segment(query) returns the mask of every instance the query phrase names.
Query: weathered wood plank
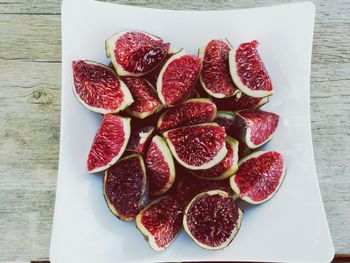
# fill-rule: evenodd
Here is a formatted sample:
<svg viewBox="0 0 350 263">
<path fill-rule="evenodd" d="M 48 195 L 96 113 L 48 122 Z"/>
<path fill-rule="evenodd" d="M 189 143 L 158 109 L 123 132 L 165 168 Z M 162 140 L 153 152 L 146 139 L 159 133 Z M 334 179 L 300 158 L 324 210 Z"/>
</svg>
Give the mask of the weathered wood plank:
<svg viewBox="0 0 350 263">
<path fill-rule="evenodd" d="M 36 258 L 41 259 L 47 258 L 47 250 L 49 242 L 49 235 L 46 233 L 50 233 L 51 229 L 51 223 L 52 219 L 47 215 L 53 215 L 52 210 L 48 211 L 46 210 L 54 205 L 54 200 L 55 194 L 54 190 L 35 190 L 26 189 L 24 190 L 1 190 L 0 217 L 0 225 L 6 225 L 6 231 L 1 231 L 1 240 L 6 240 L 6 244 L 1 244 L 0 255 L 0 260 L 20 260 L 27 259 L 33 256 Z M 22 242 L 26 243 L 25 246 L 18 245 Z M 25 229 L 28 231 L 19 231 L 19 229 Z M 34 256 L 33 251 L 35 251 Z"/>
<path fill-rule="evenodd" d="M 53 211 L 58 155 L 60 95 L 60 16 L 60 0 L 0 0 L 0 32 L 1 36 L 0 55 L 0 140 L 0 206 L 0 260 L 40 260 L 48 258 L 50 233 Z M 337 253 L 350 253 L 350 229 L 348 223 L 350 216 L 350 176 L 350 154 L 349 150 L 350 146 L 350 92 L 348 88 L 350 84 L 350 2 L 345 0 L 327 1 L 328 0 L 315 1 L 317 10 L 314 41 L 311 94 L 311 105 L 312 127 L 316 164 L 323 198 L 335 247 Z M 242 8 L 290 2 L 285 0 L 239 1 L 228 0 L 216 1 L 197 1 L 121 0 L 113 2 L 158 8 L 184 9 L 217 9 Z"/>
<path fill-rule="evenodd" d="M 350 151 L 348 150 L 350 145 L 350 90 L 347 88 L 350 84 L 350 63 L 338 64 L 330 64 L 318 65 L 314 64 L 312 68 L 311 103 L 312 134 L 313 138 L 315 158 L 321 192 L 335 248 L 337 253 L 349 253 L 350 243 L 350 229 L 345 228 L 349 221 L 350 215 L 350 179 L 348 175 L 350 174 Z"/>
<path fill-rule="evenodd" d="M 0 111 L 1 126 L 0 133 L 0 155 L 6 158 L 0 158 L 0 189 L 6 190 L 19 189 L 29 189 L 35 186 L 35 189 L 54 189 L 55 183 L 57 164 L 59 132 L 60 90 L 60 64 L 46 63 L 25 62 L 16 60 L 12 61 L 0 60 L 0 107 L 7 110 Z"/>
<path fill-rule="evenodd" d="M 47 259 L 53 212 L 56 180 L 59 133 L 60 87 L 60 64 L 15 60 L 0 60 L 0 121 L 0 170 L 0 260 L 16 260 Z"/>
<path fill-rule="evenodd" d="M 0 14 L 55 14 L 59 14 L 60 12 L 60 8 L 61 0 L 5 0 L 0 0 Z"/>
<path fill-rule="evenodd" d="M 1 34 L 0 59 L 7 60 L 39 61 L 61 61 L 61 48 L 60 25 L 60 16 L 52 15 L 49 16 L 45 15 L 20 15 L 14 14 L 8 15 L 0 14 L 0 30 Z"/>
<path fill-rule="evenodd" d="M 151 8 L 170 9 L 179 10 L 183 9 L 196 10 L 205 9 L 216 10 L 220 10 L 236 8 L 249 8 L 259 6 L 264 6 L 294 2 L 298 2 L 298 0 L 265 0 L 257 1 L 253 0 L 247 1 L 221 0 L 214 1 L 208 0 L 199 1 L 183 0 L 173 0 L 169 1 L 153 0 L 101 0 L 99 1 L 116 3 L 125 5 L 140 6 Z M 0 0 L 0 13 L 11 14 L 59 14 L 61 10 L 60 9 L 61 0 Z M 347 4 L 348 1 L 340 0 L 329 1 L 321 0 L 315 0 L 311 2 L 314 2 L 318 8 L 320 16 L 326 16 L 330 19 L 337 19 L 342 20 L 346 14 L 343 10 L 343 6 Z M 329 13 L 331 13 L 332 17 L 329 17 Z M 340 14 L 343 17 L 339 17 Z"/>
</svg>

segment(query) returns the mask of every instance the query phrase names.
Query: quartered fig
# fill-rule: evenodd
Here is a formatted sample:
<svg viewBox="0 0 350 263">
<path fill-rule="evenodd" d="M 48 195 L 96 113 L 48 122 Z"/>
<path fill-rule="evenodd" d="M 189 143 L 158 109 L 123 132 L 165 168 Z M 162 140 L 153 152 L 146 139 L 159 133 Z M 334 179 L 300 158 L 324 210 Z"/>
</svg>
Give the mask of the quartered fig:
<svg viewBox="0 0 350 263">
<path fill-rule="evenodd" d="M 257 98 L 261 98 L 269 96 L 273 94 L 273 89 L 271 79 L 259 54 L 257 48 L 259 44 L 258 41 L 255 40 L 250 42 L 241 44 L 236 48 L 232 49 L 229 54 L 230 73 L 233 80 L 236 85 L 242 92 L 251 97 Z"/>
<path fill-rule="evenodd" d="M 230 44 L 226 41 L 220 40 L 212 40 L 204 47 L 199 50 L 199 55 L 202 59 L 202 70 L 200 76 L 200 81 L 205 91 L 210 95 L 216 98 L 220 98 L 229 97 L 234 95 L 240 92 L 232 80 L 230 75 L 229 68 L 229 59 L 228 59 L 231 48 Z"/>
<path fill-rule="evenodd" d="M 206 170 L 200 170 L 192 171 L 193 174 L 198 177 L 203 179 L 212 180 L 222 180 L 227 178 L 234 174 L 237 171 L 238 167 L 238 152 L 239 142 L 235 139 L 231 137 L 227 136 L 226 139 L 226 145 L 227 153 L 223 160 L 216 165 Z"/>
<path fill-rule="evenodd" d="M 182 228 L 183 210 L 183 203 L 177 198 L 173 196 L 164 196 L 155 200 L 145 208 L 137 215 L 136 220 L 136 226 L 147 239 L 150 247 L 156 251 L 161 251 L 167 248 L 171 244 L 178 234 Z"/>
<path fill-rule="evenodd" d="M 173 155 L 178 162 L 186 168 L 194 170 L 207 169 L 212 167 L 224 159 L 227 152 L 225 145 L 225 140 L 226 134 L 224 128 L 215 123 L 206 123 L 179 128 L 164 132 L 163 135 L 165 138 Z"/>
<path fill-rule="evenodd" d="M 110 114 L 106 114 L 108 115 L 104 115 L 102 122 L 99 129 L 96 134 L 89 152 L 87 163 L 87 168 L 89 173 L 93 173 L 103 171 L 117 162 L 124 152 L 128 142 L 130 135 L 130 118 L 126 118 Z"/>
<path fill-rule="evenodd" d="M 105 42 L 106 54 L 111 60 L 119 76 L 141 76 L 146 74 L 155 69 L 166 57 L 170 45 L 169 43 L 165 43 L 160 38 L 142 31 L 124 31 L 114 35 Z"/>
<path fill-rule="evenodd" d="M 72 65 L 73 73 L 73 80 L 74 92 L 80 102 L 85 106 L 92 111 L 103 114 L 112 113 L 116 113 L 128 107 L 133 101 L 132 95 L 124 83 L 118 77 L 112 69 L 100 63 L 89 61 L 79 60 L 77 61 L 73 61 Z"/>
<path fill-rule="evenodd" d="M 239 111 L 235 113 L 235 122 L 232 133 L 236 138 L 238 138 L 248 146 L 249 148 L 254 149 L 260 147 L 271 139 L 275 133 L 278 126 L 279 119 L 278 115 L 270 112 L 258 110 L 250 109 L 252 110 L 245 110 Z"/>
<path fill-rule="evenodd" d="M 201 60 L 197 56 L 186 54 L 183 49 L 179 51 L 179 52 L 170 57 L 162 68 L 159 74 L 157 81 L 157 88 L 158 96 L 163 104 L 167 107 L 172 106 L 179 104 L 188 98 L 191 94 L 197 82 L 201 68 Z"/>
<path fill-rule="evenodd" d="M 143 119 L 147 117 L 160 110 L 162 106 L 158 98 L 154 87 L 147 80 L 143 78 L 131 77 L 125 77 L 123 79 L 126 85 L 129 89 L 133 97 L 134 101 L 127 109 L 126 111 L 133 116 L 140 119 Z"/>
<path fill-rule="evenodd" d="M 155 136 L 152 140 L 149 146 L 146 156 L 145 161 L 147 170 L 147 174 L 149 181 L 149 187 L 150 195 L 154 196 L 163 194 L 168 191 L 173 184 L 175 180 L 175 167 L 172 155 L 164 139 L 159 136 Z"/>
<path fill-rule="evenodd" d="M 259 204 L 267 201 L 279 190 L 284 178 L 286 168 L 284 158 L 280 153 L 273 151 L 259 151 L 251 154 L 239 161 L 239 168 L 235 175 L 230 178 L 230 184 L 235 193 L 242 199 L 251 204 Z"/>
</svg>

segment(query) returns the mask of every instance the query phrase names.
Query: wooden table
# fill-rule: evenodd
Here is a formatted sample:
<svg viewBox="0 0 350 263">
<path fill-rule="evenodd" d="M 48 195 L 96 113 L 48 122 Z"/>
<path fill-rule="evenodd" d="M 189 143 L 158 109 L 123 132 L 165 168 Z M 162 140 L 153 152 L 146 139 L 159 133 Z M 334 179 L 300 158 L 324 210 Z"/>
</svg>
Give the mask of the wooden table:
<svg viewBox="0 0 350 263">
<path fill-rule="evenodd" d="M 61 72 L 60 21 L 60 0 L 0 0 L 0 157 L 0 261 L 17 260 L 47 260 L 49 255 L 49 245 L 54 205 L 59 148 L 60 102 Z M 320 0 L 314 1 L 317 7 L 312 66 L 311 89 L 311 107 L 313 142 L 320 186 L 335 248 L 337 254 L 350 254 L 350 105 L 350 0 Z M 286 0 L 238 1 L 230 0 L 206 1 L 176 0 L 165 1 L 151 0 L 122 0 L 118 3 L 170 9 L 227 9 L 269 5 L 290 2 Z"/>
</svg>

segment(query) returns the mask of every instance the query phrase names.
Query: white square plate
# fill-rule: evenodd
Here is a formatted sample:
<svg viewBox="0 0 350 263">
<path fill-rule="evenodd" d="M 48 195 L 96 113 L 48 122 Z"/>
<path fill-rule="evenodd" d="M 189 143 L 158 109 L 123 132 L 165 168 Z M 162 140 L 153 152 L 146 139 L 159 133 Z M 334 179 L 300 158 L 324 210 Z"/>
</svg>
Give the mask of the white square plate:
<svg viewBox="0 0 350 263">
<path fill-rule="evenodd" d="M 86 263 L 190 261 L 253 261 L 324 262 L 332 260 L 334 252 L 319 189 L 314 162 L 310 124 L 310 97 L 309 86 L 313 28 L 315 11 L 314 5 L 308 2 L 253 9 L 218 11 L 177 11 L 161 10 L 124 6 L 92 1 L 65 0 L 62 7 L 62 100 L 60 156 L 56 203 L 51 244 L 51 259 L 53 263 L 79 262 Z M 270 102 L 265 109 L 278 113 L 281 117 L 280 126 L 275 136 L 266 148 L 282 152 L 287 162 L 287 174 L 282 187 L 272 200 L 262 205 L 246 210 L 241 229 L 233 243 L 222 251 L 212 252 L 199 248 L 182 232 L 166 251 L 159 253 L 152 251 L 132 222 L 126 223 L 119 220 L 109 212 L 102 195 L 102 181 L 100 176 L 87 174 L 85 166 L 88 151 L 100 121 L 100 116 L 85 109 L 74 96 L 71 85 L 71 61 L 75 59 L 88 59 L 108 63 L 104 49 L 104 41 L 114 33 L 128 29 L 139 29 L 155 34 L 172 43 L 176 47 L 183 47 L 189 52 L 194 53 L 210 39 L 227 37 L 233 45 L 246 41 L 257 39 L 261 43 L 259 50 L 274 83 L 275 95 L 270 98 Z"/>
</svg>

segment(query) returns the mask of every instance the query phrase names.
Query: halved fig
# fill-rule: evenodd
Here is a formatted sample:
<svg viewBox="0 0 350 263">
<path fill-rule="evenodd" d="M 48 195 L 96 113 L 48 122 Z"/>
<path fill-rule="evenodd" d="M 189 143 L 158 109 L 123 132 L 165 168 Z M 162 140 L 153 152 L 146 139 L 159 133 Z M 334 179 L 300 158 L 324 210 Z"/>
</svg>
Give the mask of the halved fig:
<svg viewBox="0 0 350 263">
<path fill-rule="evenodd" d="M 154 87 L 146 79 L 134 77 L 125 77 L 123 79 L 126 85 L 129 89 L 134 99 L 134 103 L 131 104 L 126 110 L 128 113 L 137 118 L 143 119 L 147 117 L 160 110 L 162 106 L 158 98 Z"/>
<path fill-rule="evenodd" d="M 242 199 L 251 204 L 259 204 L 265 202 L 273 197 L 280 187 L 285 176 L 286 169 L 283 157 L 280 153 L 273 151 L 259 151 L 251 154 L 240 160 L 238 172 L 230 178 L 230 184 L 235 193 Z"/>
<path fill-rule="evenodd" d="M 204 123 L 175 129 L 164 132 L 163 134 L 175 159 L 183 166 L 189 169 L 195 170 L 208 169 L 221 162 L 227 153 L 227 150 L 225 146 L 225 140 L 226 134 L 224 128 L 215 123 Z"/>
<path fill-rule="evenodd" d="M 201 68 L 201 61 L 199 57 L 193 55 L 185 54 L 184 50 L 180 50 L 179 52 L 170 57 L 162 68 L 159 74 L 157 81 L 157 88 L 158 96 L 161 102 L 166 106 L 173 106 L 178 104 L 182 102 L 188 98 L 193 90 L 195 86 L 198 79 Z"/>
<path fill-rule="evenodd" d="M 103 114 L 116 113 L 128 107 L 133 101 L 132 95 L 126 86 L 118 77 L 112 69 L 105 65 L 90 61 L 79 60 L 72 62 L 73 76 L 73 89 L 76 96 L 82 104 L 92 111 Z"/>
<path fill-rule="evenodd" d="M 109 168 L 105 173 L 103 184 L 104 197 L 111 212 L 123 221 L 130 221 L 134 219 L 142 208 L 145 206 L 148 198 L 148 188 L 146 176 L 146 170 L 142 156 L 138 154 L 133 154 L 119 160 L 116 164 Z"/>
<path fill-rule="evenodd" d="M 247 95 L 243 93 L 238 94 L 237 95 L 222 99 L 213 99 L 214 103 L 216 104 L 218 109 L 225 111 L 235 111 L 245 109 L 256 109 L 261 107 L 267 103 L 268 103 L 268 97 L 262 98 L 254 98 Z"/>
<path fill-rule="evenodd" d="M 253 149 L 257 148 L 261 146 L 270 140 L 273 136 L 277 128 L 279 120 L 279 116 L 273 113 L 265 111 L 250 109 L 252 110 L 245 110 L 239 111 L 235 113 L 235 125 L 233 133 L 237 135 L 249 148 Z"/>
<path fill-rule="evenodd" d="M 230 44 L 226 41 L 220 40 L 212 40 L 203 48 L 199 49 L 199 55 L 202 59 L 202 68 L 200 76 L 200 81 L 202 86 L 207 93 L 212 96 L 218 98 L 230 97 L 240 92 L 232 80 L 230 75 L 229 68 L 229 59 L 228 59 L 231 48 Z"/>
<path fill-rule="evenodd" d="M 173 184 L 175 180 L 175 167 L 172 155 L 164 139 L 159 136 L 154 136 L 150 144 L 147 152 L 145 161 L 147 169 L 147 174 L 149 181 L 150 196 L 155 196 L 160 195 L 168 191 Z"/>
<path fill-rule="evenodd" d="M 213 121 L 216 115 L 216 104 L 212 103 L 210 99 L 206 98 L 196 98 L 185 101 L 184 103 L 168 109 L 161 115 L 157 124 L 159 130 L 164 131 L 175 128 L 197 124 L 209 122 Z"/>
<path fill-rule="evenodd" d="M 106 50 L 106 54 L 111 60 L 119 76 L 142 76 L 155 69 L 166 57 L 170 44 L 168 43 L 164 43 L 163 40 L 153 35 L 140 31 L 126 31 L 115 34 L 105 42 Z"/>
<path fill-rule="evenodd" d="M 232 49 L 229 54 L 230 73 L 233 80 L 237 87 L 244 93 L 249 96 L 256 98 L 261 98 L 269 96 L 273 94 L 273 90 L 272 83 L 270 77 L 260 56 L 257 50 L 259 43 L 255 40 L 250 42 L 241 44 L 236 48 Z"/>
<path fill-rule="evenodd" d="M 217 123 L 221 126 L 225 128 L 226 134 L 232 136 L 231 132 L 233 127 L 235 124 L 235 113 L 231 111 L 218 111 L 217 114 L 215 121 Z"/>
<path fill-rule="evenodd" d="M 138 214 L 136 218 L 136 225 L 142 234 L 146 237 L 151 248 L 157 251 L 161 251 L 167 248 L 174 240 L 180 231 L 182 227 L 183 211 L 183 204 L 180 200 L 173 196 L 164 196 L 155 200 L 151 203 Z"/>
<path fill-rule="evenodd" d="M 129 142 L 126 148 L 126 151 L 140 154 L 144 156 L 145 153 L 146 155 L 146 152 L 150 143 L 155 130 L 155 128 L 151 126 L 147 126 L 145 127 L 132 129 L 132 130 Z"/>
<path fill-rule="evenodd" d="M 128 142 L 130 135 L 130 118 L 126 118 L 115 115 L 109 114 L 104 115 L 104 116 L 100 127 L 96 134 L 89 152 L 87 163 L 87 168 L 89 173 L 94 173 L 102 171 L 108 168 L 118 161 L 121 156 L 124 152 Z"/>
<path fill-rule="evenodd" d="M 206 170 L 202 170 L 192 171 L 193 174 L 198 177 L 203 179 L 210 180 L 223 180 L 229 177 L 235 173 L 237 171 L 238 167 L 238 150 L 239 142 L 235 139 L 231 137 L 227 136 L 226 139 L 226 145 L 227 153 L 223 160 L 221 162 L 214 166 Z"/>
<path fill-rule="evenodd" d="M 203 248 L 210 250 L 218 250 L 227 247 L 233 240 L 240 228 L 243 215 L 242 210 L 235 204 L 234 199 L 225 192 L 220 190 L 214 190 L 202 193 L 201 193 L 194 197 L 185 210 L 183 220 L 183 225 L 186 232 L 196 244 Z"/>
</svg>

